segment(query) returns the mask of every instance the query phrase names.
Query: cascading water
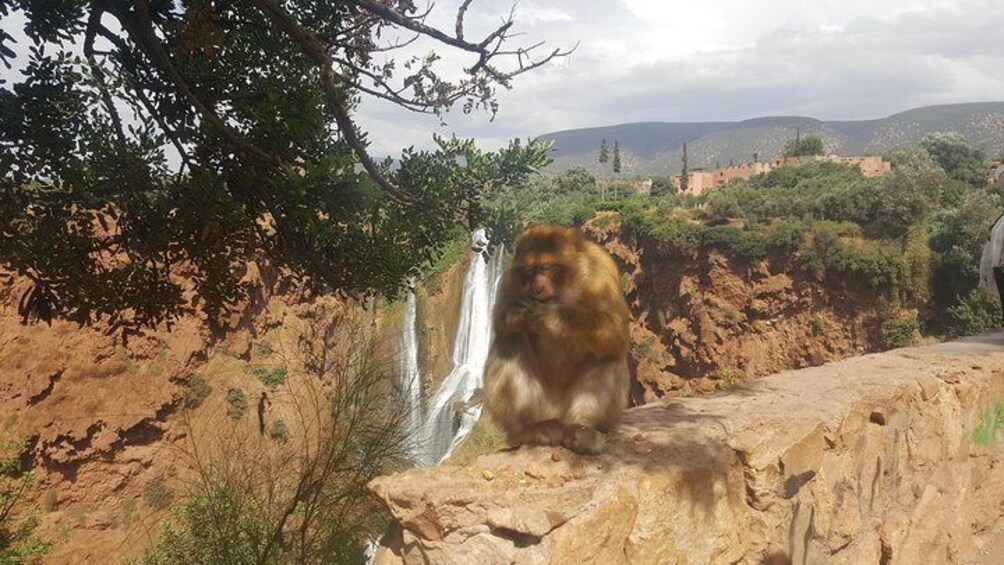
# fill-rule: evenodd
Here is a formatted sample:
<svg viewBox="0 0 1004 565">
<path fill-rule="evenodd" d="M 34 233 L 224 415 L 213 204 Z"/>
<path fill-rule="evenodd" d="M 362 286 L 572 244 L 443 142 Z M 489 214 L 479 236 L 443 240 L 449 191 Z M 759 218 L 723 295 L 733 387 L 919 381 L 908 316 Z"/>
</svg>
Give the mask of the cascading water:
<svg viewBox="0 0 1004 565">
<path fill-rule="evenodd" d="M 491 315 L 502 272 L 504 252 L 500 245 L 489 257 L 488 250 L 489 243 L 484 229 L 474 231 L 472 242 L 472 258 L 466 275 L 460 311 L 460 317 L 453 349 L 453 369 L 429 400 L 425 411 L 419 416 L 420 410 L 414 410 L 409 421 L 413 454 L 418 465 L 429 466 L 436 465 L 448 456 L 457 442 L 468 434 L 481 415 L 481 405 L 471 401 L 483 385 L 483 369 L 487 358 L 491 337 Z M 403 385 L 407 402 L 420 407 L 420 377 L 417 361 L 417 340 L 415 334 L 415 311 L 413 295 L 409 294 L 402 347 L 402 365 Z"/>
<path fill-rule="evenodd" d="M 402 342 L 400 364 L 400 372 L 402 380 L 402 394 L 407 412 L 407 417 L 405 421 L 409 435 L 409 439 L 413 445 L 415 431 L 419 429 L 423 418 L 421 400 L 421 378 L 418 361 L 418 350 L 416 324 L 417 313 L 416 300 L 412 289 L 407 294 L 404 327 L 402 335 Z"/>
</svg>

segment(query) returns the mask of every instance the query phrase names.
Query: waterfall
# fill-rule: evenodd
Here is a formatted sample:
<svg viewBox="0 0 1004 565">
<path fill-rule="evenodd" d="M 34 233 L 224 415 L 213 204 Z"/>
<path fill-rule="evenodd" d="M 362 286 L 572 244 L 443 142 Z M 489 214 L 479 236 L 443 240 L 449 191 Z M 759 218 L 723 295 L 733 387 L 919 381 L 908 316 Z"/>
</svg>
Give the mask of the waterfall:
<svg viewBox="0 0 1004 565">
<path fill-rule="evenodd" d="M 407 293 L 404 327 L 402 335 L 400 366 L 400 373 L 402 380 L 402 395 L 407 413 L 405 423 L 409 436 L 409 444 L 414 446 L 416 439 L 414 435 L 419 428 L 423 419 L 421 402 L 422 384 L 418 361 L 418 348 L 416 324 L 417 313 L 416 300 L 413 290 L 414 282 L 409 285 L 413 288 Z"/>
<path fill-rule="evenodd" d="M 454 445 L 469 433 L 481 415 L 481 405 L 473 401 L 475 396 L 483 387 L 483 369 L 487 358 L 491 337 L 491 315 L 504 264 L 504 254 L 501 246 L 489 256 L 485 230 L 479 229 L 474 232 L 472 240 L 472 256 L 465 280 L 458 325 L 452 353 L 453 369 L 428 401 L 424 412 L 409 420 L 414 426 L 410 430 L 415 459 L 419 465 L 434 466 L 450 455 Z M 410 295 L 407 308 L 403 344 L 402 372 L 407 401 L 420 405 L 420 378 L 417 362 L 417 341 L 415 334 L 414 297 Z"/>
</svg>

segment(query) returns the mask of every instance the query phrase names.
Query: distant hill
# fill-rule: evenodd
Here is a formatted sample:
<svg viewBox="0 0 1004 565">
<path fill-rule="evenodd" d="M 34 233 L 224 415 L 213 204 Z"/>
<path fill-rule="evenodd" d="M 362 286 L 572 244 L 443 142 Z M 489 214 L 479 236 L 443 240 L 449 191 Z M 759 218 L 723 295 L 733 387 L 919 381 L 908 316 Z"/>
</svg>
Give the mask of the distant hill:
<svg viewBox="0 0 1004 565">
<path fill-rule="evenodd" d="M 607 139 L 612 149 L 614 140 L 619 140 L 625 174 L 668 174 L 679 172 L 683 143 L 687 143 L 689 167 L 709 167 L 751 161 L 756 151 L 762 161 L 777 156 L 799 128 L 803 135 L 814 134 L 822 137 L 828 152 L 846 156 L 877 154 L 894 147 L 916 145 L 927 133 L 957 131 L 973 142 L 982 145 L 993 156 L 1004 150 L 1004 101 L 931 106 L 905 111 L 883 119 L 852 121 L 822 121 L 814 118 L 787 116 L 758 118 L 737 122 L 703 122 L 685 123 L 647 122 L 562 131 L 543 135 L 538 138 L 553 141 L 554 171 L 581 165 L 593 171 L 598 168 L 597 157 L 602 139 Z"/>
</svg>

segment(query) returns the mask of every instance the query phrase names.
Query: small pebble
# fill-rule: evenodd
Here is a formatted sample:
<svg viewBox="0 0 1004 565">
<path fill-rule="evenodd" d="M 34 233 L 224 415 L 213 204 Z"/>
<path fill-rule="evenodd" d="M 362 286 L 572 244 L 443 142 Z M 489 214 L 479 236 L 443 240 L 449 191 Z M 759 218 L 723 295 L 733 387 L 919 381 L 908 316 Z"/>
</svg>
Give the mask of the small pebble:
<svg viewBox="0 0 1004 565">
<path fill-rule="evenodd" d="M 551 460 L 554 462 L 560 462 L 561 460 L 561 456 L 556 452 L 552 452 L 551 455 Z"/>
<path fill-rule="evenodd" d="M 494 480 L 494 474 L 489 470 L 485 469 L 481 473 L 484 479 L 490 481 Z"/>
</svg>

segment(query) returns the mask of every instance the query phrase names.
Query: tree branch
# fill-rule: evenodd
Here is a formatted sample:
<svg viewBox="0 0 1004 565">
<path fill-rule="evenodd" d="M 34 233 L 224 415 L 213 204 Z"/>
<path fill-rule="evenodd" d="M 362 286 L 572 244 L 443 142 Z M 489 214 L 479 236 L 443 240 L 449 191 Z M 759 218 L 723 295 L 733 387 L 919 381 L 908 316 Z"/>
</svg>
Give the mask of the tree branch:
<svg viewBox="0 0 1004 565">
<path fill-rule="evenodd" d="M 392 199 L 400 203 L 410 203 L 415 201 L 415 197 L 401 190 L 386 177 L 368 153 L 350 116 L 344 92 L 350 84 L 333 70 L 334 62 L 328 54 L 325 46 L 309 31 L 301 26 L 273 0 L 253 0 L 256 7 L 294 41 L 315 64 L 318 68 L 328 107 L 333 114 L 344 141 L 353 149 L 367 173 Z"/>
<path fill-rule="evenodd" d="M 464 0 L 458 10 L 455 27 L 456 36 L 451 36 L 426 24 L 419 18 L 411 17 L 382 4 L 375 0 L 357 0 L 355 4 L 389 22 L 461 50 L 478 54 L 479 59 L 467 72 L 471 75 L 483 70 L 497 82 L 507 84 L 508 80 L 519 74 L 546 64 L 553 59 L 570 55 L 574 50 L 563 51 L 559 48 L 540 60 L 525 65 L 520 58 L 520 66 L 516 71 L 503 72 L 490 65 L 491 60 L 498 55 L 511 53 L 499 51 L 502 43 L 512 35 L 508 34 L 514 23 L 514 9 L 499 27 L 494 30 L 478 43 L 473 43 L 464 39 L 464 20 L 466 12 L 473 0 Z M 521 50 L 522 57 L 529 57 L 529 52 L 542 44 L 538 44 Z"/>
<path fill-rule="evenodd" d="M 173 64 L 169 55 L 154 32 L 150 18 L 148 0 L 137 0 L 136 5 L 136 16 L 119 5 L 114 13 L 119 22 L 136 44 L 145 50 L 169 80 L 197 110 L 202 117 L 234 147 L 254 160 L 273 168 L 281 167 L 284 163 L 281 159 L 256 146 L 237 131 L 228 125 L 197 96 Z"/>
<path fill-rule="evenodd" d="M 456 19 L 455 29 L 457 39 L 464 40 L 464 20 L 466 12 L 473 0 L 465 0 L 458 9 Z"/>
<path fill-rule="evenodd" d="M 118 49 L 117 53 L 119 64 L 130 72 L 136 80 L 136 84 L 131 84 L 132 90 L 143 107 L 158 125 L 179 154 L 183 166 L 182 170 L 186 167 L 192 171 L 191 160 L 177 134 L 163 119 L 160 112 L 156 111 L 152 102 L 143 90 L 139 80 L 139 71 L 137 60 L 129 46 L 119 37 L 103 26 L 98 26 L 97 33 L 113 44 Z"/>
<path fill-rule="evenodd" d="M 117 138 L 122 145 L 126 145 L 126 139 L 122 125 L 121 119 L 116 109 L 106 82 L 106 76 L 103 70 L 95 58 L 94 45 L 95 36 L 100 26 L 100 19 L 104 12 L 99 0 L 92 4 L 86 27 L 83 48 L 83 52 L 98 86 L 99 95 L 114 125 Z"/>
</svg>

